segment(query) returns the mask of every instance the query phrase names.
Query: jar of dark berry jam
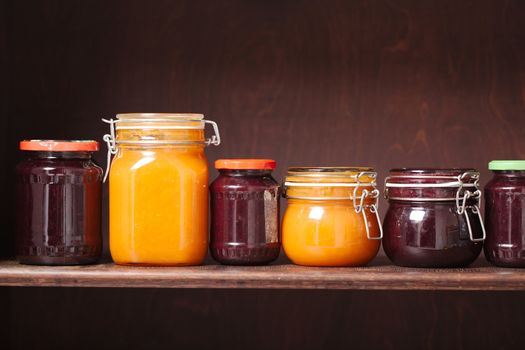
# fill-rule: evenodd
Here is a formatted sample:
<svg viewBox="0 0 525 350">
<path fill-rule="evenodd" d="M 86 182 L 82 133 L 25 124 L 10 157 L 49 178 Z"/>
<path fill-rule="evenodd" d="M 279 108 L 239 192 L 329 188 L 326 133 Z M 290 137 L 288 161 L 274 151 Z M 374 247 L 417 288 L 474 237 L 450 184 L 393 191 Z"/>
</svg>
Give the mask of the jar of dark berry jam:
<svg viewBox="0 0 525 350">
<path fill-rule="evenodd" d="M 485 236 L 485 231 L 479 207 L 482 192 L 478 189 L 479 173 L 473 169 L 413 169 L 403 168 L 390 170 L 390 174 L 385 180 L 385 196 L 389 201 L 389 207 L 384 222 L 384 231 L 383 246 L 386 254 L 395 265 L 413 267 L 462 267 L 471 264 L 480 254 Z"/>
<path fill-rule="evenodd" d="M 494 175 L 492 179 L 485 187 L 485 224 L 487 231 L 487 238 L 484 245 L 485 257 L 494 265 L 505 267 L 525 267 L 525 160 L 515 160 L 511 161 L 491 161 L 488 168 L 493 171 Z"/>
<path fill-rule="evenodd" d="M 210 186 L 211 200 L 211 222 L 210 245 L 211 253 L 214 259 L 223 264 L 236 265 L 260 265 L 270 263 L 279 256 L 280 248 L 279 221 L 279 185 L 270 174 L 276 168 L 276 162 L 272 160 L 260 159 L 223 159 L 215 161 L 215 166 L 219 171 L 219 175 Z"/>
<path fill-rule="evenodd" d="M 93 162 L 92 155 L 98 148 L 98 142 L 92 141 L 29 140 L 20 142 L 20 149 L 25 151 L 27 158 L 16 166 L 16 256 L 19 263 L 42 265 L 64 265 L 87 264 L 96 262 L 101 255 L 102 241 L 100 226 L 102 169 Z"/>
</svg>

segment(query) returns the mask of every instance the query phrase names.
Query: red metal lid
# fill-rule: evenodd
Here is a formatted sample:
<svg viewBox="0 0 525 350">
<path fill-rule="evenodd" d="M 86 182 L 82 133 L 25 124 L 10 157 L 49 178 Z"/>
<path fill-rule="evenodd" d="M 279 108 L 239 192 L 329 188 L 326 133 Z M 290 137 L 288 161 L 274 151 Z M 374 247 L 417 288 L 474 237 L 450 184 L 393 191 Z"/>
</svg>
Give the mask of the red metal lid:
<svg viewBox="0 0 525 350">
<path fill-rule="evenodd" d="M 276 168 L 276 161 L 269 159 L 220 159 L 215 161 L 215 168 L 218 169 L 248 170 L 268 169 L 272 170 Z"/>
<path fill-rule="evenodd" d="M 20 142 L 20 150 L 31 151 L 41 151 L 62 152 L 66 152 L 99 151 L 99 145 L 97 141 L 89 140 L 24 140 Z"/>
</svg>

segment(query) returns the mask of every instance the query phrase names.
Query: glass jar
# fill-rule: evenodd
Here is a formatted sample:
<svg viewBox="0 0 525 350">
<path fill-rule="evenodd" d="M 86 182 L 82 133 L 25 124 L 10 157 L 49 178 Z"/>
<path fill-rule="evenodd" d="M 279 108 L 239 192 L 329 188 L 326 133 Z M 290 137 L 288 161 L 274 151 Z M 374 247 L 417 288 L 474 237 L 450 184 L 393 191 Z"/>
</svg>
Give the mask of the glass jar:
<svg viewBox="0 0 525 350">
<path fill-rule="evenodd" d="M 282 242 L 285 253 L 293 263 L 308 266 L 362 266 L 370 262 L 376 255 L 379 249 L 382 232 L 378 209 L 379 192 L 376 188 L 376 174 L 372 168 L 338 167 L 295 168 L 289 168 L 284 187 L 284 195 L 289 201 L 283 220 L 282 233 Z"/>
<path fill-rule="evenodd" d="M 260 159 L 224 159 L 215 161 L 215 167 L 219 170 L 220 174 L 210 186 L 211 202 L 211 217 L 210 248 L 213 258 L 222 264 L 239 265 L 260 265 L 272 262 L 279 256 L 280 249 L 279 228 L 279 185 L 270 174 L 276 168 L 276 162 L 272 160 Z"/>
<path fill-rule="evenodd" d="M 41 265 L 71 265 L 95 263 L 101 255 L 102 241 L 100 226 L 102 169 L 92 160 L 93 152 L 98 151 L 98 143 L 93 141 L 31 140 L 20 142 L 20 149 L 24 151 L 27 158 L 16 166 L 16 256 L 19 263 Z"/>
<path fill-rule="evenodd" d="M 505 267 L 525 267 L 525 160 L 515 160 L 513 161 L 493 161 L 489 163 L 489 169 L 493 171 L 494 176 L 485 188 L 485 224 L 487 232 L 487 238 L 484 245 L 484 250 L 487 260 L 495 265 Z"/>
<path fill-rule="evenodd" d="M 109 170 L 110 244 L 111 255 L 116 264 L 131 265 L 153 265 L 162 266 L 195 265 L 201 264 L 206 256 L 208 244 L 208 169 L 204 148 L 208 145 L 220 145 L 220 138 L 216 123 L 204 120 L 202 114 L 118 114 L 116 120 L 103 120 L 111 126 L 111 133 L 103 137 L 108 145 L 108 163 L 111 154 L 115 154 Z M 205 140 L 205 123 L 213 124 L 215 134 L 212 138 Z"/>
<path fill-rule="evenodd" d="M 383 247 L 386 254 L 394 264 L 409 267 L 460 267 L 469 265 L 479 256 L 485 236 L 485 232 L 479 206 L 482 192 L 478 189 L 479 173 L 473 169 L 403 169 L 392 169 L 389 176 L 385 179 L 385 196 L 389 201 L 389 208 L 383 223 L 384 230 Z"/>
</svg>

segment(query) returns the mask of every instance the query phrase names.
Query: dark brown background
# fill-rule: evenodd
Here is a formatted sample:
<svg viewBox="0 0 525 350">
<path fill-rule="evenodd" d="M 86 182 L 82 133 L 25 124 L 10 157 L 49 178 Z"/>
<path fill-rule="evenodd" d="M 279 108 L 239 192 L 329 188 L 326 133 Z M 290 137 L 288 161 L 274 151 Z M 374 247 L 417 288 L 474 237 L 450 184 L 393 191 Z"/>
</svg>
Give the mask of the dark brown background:
<svg viewBox="0 0 525 350">
<path fill-rule="evenodd" d="M 208 150 L 210 162 L 220 157 L 273 157 L 279 162 L 275 177 L 281 179 L 289 165 L 371 165 L 379 171 L 381 181 L 389 168 L 403 166 L 475 167 L 482 171 L 482 185 L 491 177 L 485 167 L 490 159 L 525 159 L 525 1 L 301 1 L 297 0 L 237 1 L 50 1 L 0 0 L 0 106 L 4 169 L 1 173 L 3 228 L 0 232 L 0 246 L 4 256 L 12 254 L 12 169 L 20 157 L 16 143 L 23 138 L 92 138 L 100 140 L 107 128 L 99 120 L 123 112 L 201 112 L 219 123 L 224 144 Z M 129 346 L 182 348 L 216 346 L 270 348 L 368 347 L 373 348 L 522 348 L 525 341 L 525 305 L 522 294 L 492 293 L 366 292 L 41 289 L 4 288 L 0 290 L 4 338 L 14 348 L 27 348 L 35 344 L 61 347 Z M 105 154 L 101 151 L 96 158 L 104 165 Z"/>
</svg>

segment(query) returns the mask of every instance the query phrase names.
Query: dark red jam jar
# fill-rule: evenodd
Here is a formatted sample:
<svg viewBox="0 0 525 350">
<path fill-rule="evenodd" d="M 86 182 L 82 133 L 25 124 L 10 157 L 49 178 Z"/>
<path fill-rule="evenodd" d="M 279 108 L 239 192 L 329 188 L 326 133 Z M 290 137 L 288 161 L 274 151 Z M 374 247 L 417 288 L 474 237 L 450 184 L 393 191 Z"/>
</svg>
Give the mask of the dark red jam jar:
<svg viewBox="0 0 525 350">
<path fill-rule="evenodd" d="M 211 200 L 211 221 L 210 248 L 213 258 L 222 264 L 237 265 L 262 265 L 274 261 L 279 255 L 280 249 L 279 218 L 279 185 L 270 174 L 276 168 L 276 162 L 272 160 L 258 159 L 224 159 L 215 161 L 215 166 L 219 171 L 219 175 L 210 186 Z"/>
<path fill-rule="evenodd" d="M 42 265 L 66 265 L 87 264 L 96 262 L 101 255 L 102 241 L 100 226 L 101 205 L 102 169 L 93 162 L 92 154 L 99 149 L 96 141 L 76 141 L 32 140 L 20 142 L 20 149 L 26 152 L 27 158 L 16 166 L 16 256 L 19 263 Z"/>
<path fill-rule="evenodd" d="M 495 265 L 505 267 L 525 267 L 525 160 L 516 160 L 512 161 L 493 161 L 489 163 L 489 169 L 493 171 L 494 176 L 485 188 L 485 224 L 487 235 L 484 246 L 485 255 L 488 261 Z"/>
<path fill-rule="evenodd" d="M 385 180 L 385 196 L 389 201 L 389 207 L 383 225 L 384 231 L 383 246 L 386 254 L 394 264 L 409 267 L 462 267 L 471 264 L 481 253 L 485 232 L 479 207 L 482 192 L 478 189 L 479 173 L 473 169 L 416 169 L 403 168 L 390 170 L 390 174 Z"/>
</svg>

